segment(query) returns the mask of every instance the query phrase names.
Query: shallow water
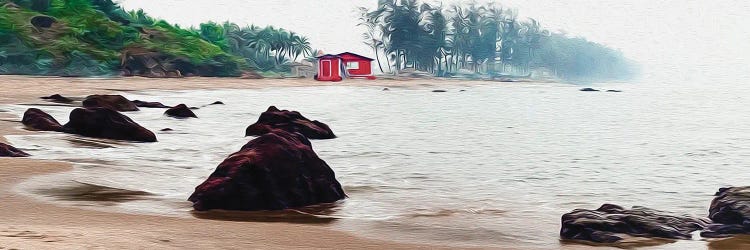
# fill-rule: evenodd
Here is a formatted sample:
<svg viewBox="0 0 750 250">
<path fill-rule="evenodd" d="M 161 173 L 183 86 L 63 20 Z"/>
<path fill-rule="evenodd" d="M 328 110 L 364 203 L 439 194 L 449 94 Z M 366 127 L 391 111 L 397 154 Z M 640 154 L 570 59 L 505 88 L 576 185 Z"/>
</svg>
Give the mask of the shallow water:
<svg viewBox="0 0 750 250">
<path fill-rule="evenodd" d="M 245 127 L 254 122 L 269 105 L 301 111 L 306 117 L 327 123 L 339 137 L 332 140 L 313 140 L 314 149 L 335 171 L 350 198 L 332 206 L 303 213 L 318 213 L 330 226 L 368 237 L 411 242 L 464 246 L 508 246 L 553 248 L 562 247 L 558 235 L 560 215 L 576 208 L 596 208 L 603 203 L 614 203 L 626 206 L 639 205 L 681 213 L 705 216 L 713 194 L 719 187 L 750 184 L 747 167 L 750 162 L 750 89 L 738 86 L 731 90 L 705 85 L 672 86 L 653 84 L 618 84 L 605 86 L 625 91 L 620 93 L 578 91 L 579 86 L 559 84 L 507 84 L 441 87 L 449 92 L 433 93 L 434 87 L 405 88 L 349 87 L 344 86 L 174 92 L 124 93 L 131 100 L 159 101 L 169 105 L 185 103 L 189 106 L 199 106 L 220 100 L 228 105 L 207 106 L 194 111 L 201 118 L 180 120 L 162 116 L 163 108 L 125 113 L 139 123 L 157 133 L 159 143 L 128 143 L 51 133 L 7 138 L 14 144 L 41 159 L 56 159 L 76 162 L 74 172 L 39 177 L 20 186 L 21 190 L 56 198 L 41 191 L 65 180 L 124 190 L 147 192 L 142 199 L 126 199 L 107 206 L 136 212 L 190 216 L 190 203 L 184 201 L 227 155 L 236 151 L 251 138 L 243 137 Z M 41 107 L 63 123 L 72 107 Z M 90 206 L 95 204 L 57 197 L 57 201 Z M 2 108 L 20 114 L 29 106 L 8 106 Z M 173 128 L 171 132 L 158 132 L 163 128 Z"/>
</svg>

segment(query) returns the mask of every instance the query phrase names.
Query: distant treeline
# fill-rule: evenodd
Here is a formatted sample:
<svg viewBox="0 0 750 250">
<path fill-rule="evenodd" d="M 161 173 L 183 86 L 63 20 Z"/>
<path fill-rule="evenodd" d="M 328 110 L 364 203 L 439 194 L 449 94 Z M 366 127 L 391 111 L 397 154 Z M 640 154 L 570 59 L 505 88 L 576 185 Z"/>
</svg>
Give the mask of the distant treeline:
<svg viewBox="0 0 750 250">
<path fill-rule="evenodd" d="M 360 25 L 366 27 L 363 40 L 374 51 L 380 71 L 397 73 L 405 69 L 412 69 L 429 72 L 437 76 L 449 76 L 458 74 L 527 76 L 533 73 L 568 79 L 619 79 L 631 76 L 634 72 L 634 65 L 618 51 L 582 38 L 573 38 L 560 33 L 555 33 L 545 30 L 536 19 L 519 20 L 517 11 L 503 8 L 495 4 L 478 5 L 474 3 L 445 6 L 426 3 L 415 0 L 379 0 L 377 9 L 360 8 Z"/>
<path fill-rule="evenodd" d="M 79 76 L 114 75 L 120 74 L 162 77 L 198 75 L 203 76 L 238 76 L 244 72 L 259 71 L 286 71 L 291 60 L 313 53 L 307 38 L 293 32 L 271 27 L 260 28 L 255 26 L 243 27 L 228 22 L 223 24 L 205 23 L 196 28 L 184 28 L 151 17 L 142 11 L 126 11 L 111 0 L 0 0 L 0 74 L 64 75 Z"/>
</svg>

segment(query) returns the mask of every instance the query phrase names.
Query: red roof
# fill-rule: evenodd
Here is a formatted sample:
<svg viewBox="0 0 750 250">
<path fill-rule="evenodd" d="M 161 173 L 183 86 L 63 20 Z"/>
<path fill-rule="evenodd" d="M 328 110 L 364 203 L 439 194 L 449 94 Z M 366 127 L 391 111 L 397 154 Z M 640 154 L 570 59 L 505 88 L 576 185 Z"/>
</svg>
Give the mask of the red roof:
<svg viewBox="0 0 750 250">
<path fill-rule="evenodd" d="M 366 60 L 373 61 L 374 59 L 367 57 L 356 54 L 349 52 L 346 52 L 338 54 L 338 56 L 348 55 L 356 57 L 362 59 Z"/>
</svg>

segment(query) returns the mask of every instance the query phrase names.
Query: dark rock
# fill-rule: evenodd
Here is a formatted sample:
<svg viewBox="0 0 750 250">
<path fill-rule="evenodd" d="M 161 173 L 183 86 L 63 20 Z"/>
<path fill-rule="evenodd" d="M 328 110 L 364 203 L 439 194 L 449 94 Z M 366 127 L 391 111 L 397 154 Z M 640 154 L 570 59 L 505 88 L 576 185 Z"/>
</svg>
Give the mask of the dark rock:
<svg viewBox="0 0 750 250">
<path fill-rule="evenodd" d="M 221 163 L 205 182 L 196 187 L 195 191 L 189 198 L 195 209 L 200 211 L 214 209 L 237 210 L 277 210 L 300 207 L 316 204 L 332 202 L 346 198 L 345 194 L 333 171 L 324 161 L 319 158 L 313 150 L 309 140 L 303 135 L 279 130 L 275 130 L 250 141 L 239 151 L 231 155 Z"/>
<path fill-rule="evenodd" d="M 739 232 L 750 233 L 750 186 L 743 187 L 739 187 L 721 188 L 716 194 L 716 196 L 711 203 L 709 210 L 709 218 L 713 220 L 716 223 L 725 224 L 726 226 L 713 228 L 714 233 L 720 234 L 741 233 Z"/>
<path fill-rule="evenodd" d="M 74 100 L 71 99 L 63 96 L 59 94 L 53 94 L 53 95 L 45 97 L 39 97 L 42 99 L 48 100 L 52 102 L 61 103 L 72 103 Z"/>
<path fill-rule="evenodd" d="M 596 210 L 577 209 L 562 216 L 562 226 L 560 234 L 563 239 L 581 240 L 602 243 L 613 243 L 619 241 L 625 235 L 644 237 L 655 237 L 675 239 L 691 239 L 691 232 L 703 229 L 709 224 L 709 220 L 687 216 L 677 216 L 661 211 L 637 206 L 629 210 L 616 205 L 605 204 Z"/>
<path fill-rule="evenodd" d="M 221 101 L 216 101 L 210 104 L 208 105 L 223 105 L 225 104 Z"/>
<path fill-rule="evenodd" d="M 382 91 L 389 91 L 390 89 L 386 87 L 387 88 L 383 88 Z"/>
<path fill-rule="evenodd" d="M 729 237 L 733 236 L 737 234 L 745 234 L 749 232 L 746 227 L 740 224 L 711 224 L 700 233 L 701 237 L 710 238 L 722 238 Z"/>
<path fill-rule="evenodd" d="M 0 157 L 26 157 L 30 156 L 30 155 L 10 145 L 0 142 Z"/>
<path fill-rule="evenodd" d="M 618 93 L 623 91 L 619 90 L 610 90 L 612 89 L 605 91 L 607 92 L 613 92 Z"/>
<path fill-rule="evenodd" d="M 48 16 L 34 16 L 30 21 L 33 26 L 37 28 L 50 28 L 53 24 L 57 22 L 55 18 Z"/>
<path fill-rule="evenodd" d="M 318 121 L 311 121 L 303 116 L 298 111 L 279 110 L 274 106 L 270 106 L 267 110 L 261 114 L 257 122 L 247 127 L 246 132 L 246 136 L 257 135 L 263 135 L 275 129 L 279 129 L 289 132 L 298 132 L 311 139 L 331 139 L 336 137 L 329 127 L 325 124 Z"/>
<path fill-rule="evenodd" d="M 159 102 L 149 102 L 137 100 L 135 100 L 131 102 L 138 107 L 149 108 L 172 108 L 169 106 L 167 106 Z"/>
<path fill-rule="evenodd" d="M 160 131 L 165 131 L 163 132 L 172 131 L 174 130 L 170 128 L 163 128 L 165 129 L 161 129 Z"/>
<path fill-rule="evenodd" d="M 189 108 L 184 104 L 180 104 L 176 106 L 169 109 L 165 111 L 165 115 L 167 115 L 171 117 L 180 118 L 191 118 L 189 117 L 197 118 L 197 116 L 192 112 L 190 108 Z"/>
<path fill-rule="evenodd" d="M 138 107 L 132 102 L 126 98 L 120 95 L 92 95 L 87 97 L 83 102 L 83 107 L 90 108 L 94 108 L 99 107 L 111 109 L 115 111 L 125 112 L 128 111 L 139 111 Z"/>
<path fill-rule="evenodd" d="M 440 93 L 444 92 L 448 92 L 445 90 L 433 90 L 432 92 Z"/>
<path fill-rule="evenodd" d="M 154 133 L 136 123 L 128 117 L 116 111 L 106 108 L 90 108 L 86 109 L 80 108 L 76 108 L 70 114 L 70 121 L 63 126 L 65 132 L 91 137 L 146 142 L 156 142 L 157 140 Z"/>
<path fill-rule="evenodd" d="M 591 88 L 583 88 L 581 89 L 580 90 L 580 91 L 589 92 L 598 92 L 599 90 Z"/>
<path fill-rule="evenodd" d="M 188 109 L 193 110 L 197 110 L 201 108 L 197 107 L 191 107 Z"/>
<path fill-rule="evenodd" d="M 460 90 L 458 91 L 460 92 L 465 92 L 467 90 L 462 90 L 464 89 Z"/>
<path fill-rule="evenodd" d="M 50 115 L 36 108 L 31 108 L 24 112 L 22 119 L 22 123 L 28 128 L 33 130 L 46 131 L 55 131 L 59 132 L 63 131 L 62 125 L 55 119 Z"/>
</svg>

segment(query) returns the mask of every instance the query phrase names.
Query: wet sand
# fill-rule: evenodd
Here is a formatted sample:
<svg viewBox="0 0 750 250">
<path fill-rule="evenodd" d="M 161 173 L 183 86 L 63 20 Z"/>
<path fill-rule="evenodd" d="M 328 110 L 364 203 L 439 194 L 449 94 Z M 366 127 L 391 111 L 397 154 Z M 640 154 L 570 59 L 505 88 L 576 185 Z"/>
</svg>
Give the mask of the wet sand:
<svg viewBox="0 0 750 250">
<path fill-rule="evenodd" d="M 126 249 L 140 249 L 147 248 L 170 249 L 260 248 L 265 249 L 307 249 L 311 248 L 364 249 L 391 249 L 440 248 L 440 246 L 414 245 L 361 238 L 345 232 L 332 230 L 320 225 L 296 224 L 277 222 L 241 222 L 230 220 L 210 220 L 195 218 L 180 218 L 97 211 L 42 202 L 13 191 L 13 187 L 31 176 L 72 170 L 70 163 L 18 158 L 0 158 L 0 222 L 0 249 L 79 249 L 83 248 Z M 108 79 L 52 78 L 15 76 L 0 76 L 0 104 L 45 103 L 39 97 L 58 93 L 67 96 L 80 96 L 142 90 L 171 90 L 256 88 L 290 86 L 339 85 L 368 85 L 388 87 L 425 85 L 425 81 L 350 81 L 338 83 L 318 82 L 306 79 L 279 80 L 275 79 L 253 80 L 201 78 L 175 79 L 120 78 Z M 3 135 L 28 134 L 32 132 L 21 129 L 20 118 L 0 110 L 0 141 L 7 142 Z M 449 85 L 468 84 L 452 81 L 445 81 Z M 434 85 L 435 81 L 430 81 L 430 85 Z"/>
</svg>

